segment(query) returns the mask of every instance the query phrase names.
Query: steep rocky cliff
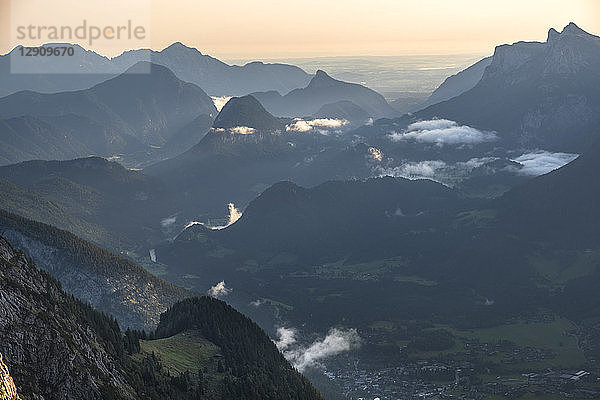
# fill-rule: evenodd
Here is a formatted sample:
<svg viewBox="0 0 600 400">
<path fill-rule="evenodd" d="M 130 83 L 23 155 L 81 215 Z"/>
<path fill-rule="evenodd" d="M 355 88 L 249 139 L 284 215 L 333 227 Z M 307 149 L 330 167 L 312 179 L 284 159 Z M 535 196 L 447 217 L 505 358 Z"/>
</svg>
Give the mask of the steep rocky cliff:
<svg viewBox="0 0 600 400">
<path fill-rule="evenodd" d="M 0 236 L 0 349 L 4 362 L 0 358 L 0 400 L 16 400 L 16 387 L 22 400 L 218 400 L 227 399 L 250 400 L 262 399 L 283 400 L 291 399 L 322 400 L 318 392 L 283 358 L 269 337 L 254 323 L 220 300 L 204 297 L 177 303 L 161 316 L 159 329 L 151 333 L 128 330 L 123 333 L 115 319 L 97 311 L 63 291 L 59 282 L 44 271 L 37 269 L 25 254 L 14 249 L 5 238 Z M 215 359 L 215 352 L 222 354 Z"/>
<path fill-rule="evenodd" d="M 122 327 L 149 330 L 154 328 L 158 322 L 159 315 L 171 305 L 189 295 L 186 291 L 168 283 L 152 275 L 135 263 L 110 253 L 65 231 L 0 210 L 0 235 L 4 236 L 15 247 L 26 252 L 33 260 L 39 268 L 49 272 L 60 281 L 65 291 L 99 310 L 114 316 Z"/>
<path fill-rule="evenodd" d="M 103 389 L 108 385 L 121 388 L 124 395 L 130 389 L 112 357 L 105 351 L 103 339 L 99 337 L 81 315 L 81 304 L 62 292 L 60 284 L 46 273 L 35 268 L 23 253 L 16 251 L 4 238 L 0 237 L 0 350 L 23 399 L 103 399 Z"/>
<path fill-rule="evenodd" d="M 582 153 L 598 138 L 597 127 L 600 121 L 600 37 L 588 33 L 571 22 L 560 33 L 551 28 L 546 42 L 520 42 L 496 47 L 490 63 L 485 69 L 481 80 L 471 89 L 454 98 L 431 106 L 416 113 L 419 118 L 445 118 L 480 128 L 496 131 L 501 144 L 506 146 L 533 149 L 537 148 L 578 153 Z"/>
</svg>

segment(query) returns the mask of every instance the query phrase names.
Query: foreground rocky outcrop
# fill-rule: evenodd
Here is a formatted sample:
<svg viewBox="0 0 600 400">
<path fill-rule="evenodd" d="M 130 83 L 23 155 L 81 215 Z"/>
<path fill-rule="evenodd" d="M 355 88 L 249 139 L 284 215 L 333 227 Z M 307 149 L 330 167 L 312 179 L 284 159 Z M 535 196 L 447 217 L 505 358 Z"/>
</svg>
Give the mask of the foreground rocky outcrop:
<svg viewBox="0 0 600 400">
<path fill-rule="evenodd" d="M 15 400 L 17 387 L 22 400 L 154 400 L 175 399 L 182 400 L 261 399 L 284 400 L 291 399 L 324 400 L 314 387 L 285 360 L 269 337 L 257 325 L 222 301 L 206 297 L 190 299 L 177 303 L 161 316 L 158 329 L 151 333 L 129 330 L 122 332 L 116 320 L 65 293 L 58 282 L 46 272 L 37 269 L 24 253 L 16 250 L 0 235 L 0 352 L 7 364 L 0 359 L 0 400 Z M 182 348 L 181 333 L 195 331 L 199 334 Z M 208 346 L 221 354 L 217 360 L 211 352 L 197 351 L 203 346 Z M 173 359 L 191 360 L 174 368 Z M 195 350 L 196 357 L 189 357 Z"/>
<path fill-rule="evenodd" d="M 43 271 L 37 269 L 24 254 L 15 250 L 4 238 L 0 237 L 0 350 L 10 370 L 23 399 L 103 399 L 103 389 L 108 385 L 121 388 L 125 394 L 128 388 L 122 373 L 104 347 L 104 340 L 97 335 L 81 314 L 81 304 L 62 292 L 60 284 Z M 6 387 L 9 379 L 5 377 L 3 381 Z"/>
<path fill-rule="evenodd" d="M 12 378 L 10 375 L 8 368 L 4 363 L 2 358 L 2 354 L 0 354 L 0 400 L 15 400 L 19 398 Z"/>
</svg>

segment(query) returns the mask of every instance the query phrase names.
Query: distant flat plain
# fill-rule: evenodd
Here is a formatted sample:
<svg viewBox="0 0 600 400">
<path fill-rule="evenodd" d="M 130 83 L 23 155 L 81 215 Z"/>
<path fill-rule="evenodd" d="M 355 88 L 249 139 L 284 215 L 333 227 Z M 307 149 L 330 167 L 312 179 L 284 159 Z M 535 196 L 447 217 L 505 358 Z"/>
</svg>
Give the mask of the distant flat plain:
<svg viewBox="0 0 600 400">
<path fill-rule="evenodd" d="M 458 54 L 456 55 L 423 55 L 401 56 L 350 56 L 298 58 L 265 59 L 264 62 L 293 64 L 312 74 L 321 69 L 337 79 L 365 85 L 383 94 L 389 102 L 410 93 L 418 95 L 427 96 L 443 82 L 445 78 L 458 72 L 487 56 L 483 54 Z M 243 59 L 226 59 L 225 61 L 231 64 L 242 65 L 253 60 Z"/>
</svg>

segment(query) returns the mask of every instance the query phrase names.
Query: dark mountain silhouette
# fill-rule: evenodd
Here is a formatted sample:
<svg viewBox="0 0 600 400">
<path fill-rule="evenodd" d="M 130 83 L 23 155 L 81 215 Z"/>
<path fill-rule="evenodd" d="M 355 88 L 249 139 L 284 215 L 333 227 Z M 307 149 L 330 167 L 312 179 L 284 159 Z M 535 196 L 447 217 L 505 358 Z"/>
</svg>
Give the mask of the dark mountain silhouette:
<svg viewBox="0 0 600 400">
<path fill-rule="evenodd" d="M 594 247 L 600 243 L 600 235 L 596 222 L 600 220 L 600 211 L 597 205 L 597 200 L 600 195 L 600 183 L 596 176 L 600 168 L 600 141 L 597 141 L 589 150 L 575 160 L 561 168 L 534 179 L 513 189 L 496 201 L 500 212 L 500 219 L 505 229 L 529 239 L 538 240 L 550 240 L 563 246 Z"/>
<path fill-rule="evenodd" d="M 363 144 L 352 145 L 344 143 L 345 139 L 313 132 L 300 132 L 286 129 L 295 121 L 272 116 L 252 95 L 239 98 L 233 98 L 224 106 L 211 129 L 198 144 L 179 156 L 149 166 L 144 169 L 145 174 L 157 177 L 168 184 L 174 193 L 182 194 L 179 207 L 189 213 L 203 204 L 203 211 L 213 215 L 224 214 L 225 205 L 232 201 L 241 207 L 253 199 L 264 189 L 281 180 L 293 180 L 302 184 L 313 185 L 328 180 L 371 176 L 374 150 Z"/>
<path fill-rule="evenodd" d="M 204 211 L 222 213 L 227 203 L 231 201 L 239 202 L 242 198 L 248 201 L 257 195 L 256 188 L 266 186 L 287 176 L 290 166 L 301 159 L 299 155 L 293 155 L 297 151 L 289 142 L 289 137 L 285 133 L 285 121 L 272 117 L 252 95 L 239 98 L 232 98 L 223 108 L 208 133 L 193 147 L 179 156 L 155 164 L 143 169 L 146 174 L 157 177 L 168 184 L 175 193 L 182 193 L 180 207 L 188 211 L 194 202 L 196 210 L 200 201 L 205 206 Z"/>
<path fill-rule="evenodd" d="M 32 57 L 22 66 L 16 63 L 14 68 L 11 64 L 11 57 L 19 57 L 18 61 L 22 63 L 22 58 L 18 47 L 14 49 L 8 54 L 0 55 L 0 97 L 2 97 L 25 90 L 43 93 L 53 93 L 86 89 L 114 77 L 128 69 L 117 65 L 113 65 L 109 59 L 92 51 L 86 50 L 78 45 L 56 43 L 45 46 L 52 47 L 72 46 L 74 53 L 72 57 Z M 34 71 L 45 71 L 45 73 L 31 73 Z"/>
<path fill-rule="evenodd" d="M 498 46 L 480 81 L 473 88 L 454 98 L 431 106 L 415 114 L 420 118 L 446 118 L 474 126 L 497 131 L 508 146 L 538 147 L 573 152 L 583 152 L 597 137 L 597 128 L 600 116 L 600 38 L 585 32 L 571 22 L 559 33 L 551 28 L 546 42 L 518 42 L 511 45 Z"/>
<path fill-rule="evenodd" d="M 225 95 L 238 96 L 257 91 L 273 90 L 284 93 L 307 84 L 311 77 L 301 69 L 295 66 L 283 64 L 267 64 L 260 62 L 252 62 L 242 66 L 230 65 L 208 55 L 203 54 L 198 50 L 177 42 L 159 52 L 150 51 L 151 62 L 170 68 L 181 80 L 193 83 L 201 87 L 209 94 L 219 96 Z M 134 50 L 123 54 L 115 59 L 115 63 L 125 65 L 132 65 L 136 62 L 144 60 L 148 54 L 148 50 Z"/>
<path fill-rule="evenodd" d="M 445 79 L 444 81 L 422 104 L 418 105 L 418 109 L 422 109 L 434 104 L 453 98 L 473 88 L 481 79 L 487 66 L 491 63 L 493 57 L 486 57 L 462 71 Z"/>
<path fill-rule="evenodd" d="M 0 115 L 7 117 L 33 116 L 50 124 L 55 127 L 49 131 L 58 130 L 67 135 L 67 140 L 85 145 L 87 151 L 77 154 L 84 157 L 90 154 L 111 155 L 117 153 L 147 150 L 151 145 L 159 146 L 168 141 L 172 135 L 202 115 L 215 116 L 216 110 L 211 99 L 197 86 L 181 81 L 165 67 L 146 63 L 139 63 L 129 69 L 126 73 L 86 90 L 53 94 L 43 94 L 25 91 L 0 99 Z M 43 158 L 62 158 L 60 153 L 52 151 L 63 143 L 50 143 Z M 21 153 L 32 153 L 26 147 Z"/>
<path fill-rule="evenodd" d="M 172 198 L 165 185 L 157 179 L 148 177 L 139 172 L 126 169 L 119 164 L 97 157 L 65 161 L 33 161 L 0 167 L 0 185 L 3 189 L 0 199 L 0 208 L 68 230 L 88 240 L 116 252 L 124 250 L 145 252 L 147 247 L 161 240 L 162 236 L 160 221 L 175 211 Z"/>
<path fill-rule="evenodd" d="M 353 255 L 378 253 L 382 257 L 395 247 L 398 236 L 410 232 L 438 228 L 452 219 L 457 211 L 468 204 L 452 190 L 429 180 L 411 180 L 387 177 L 344 182 L 340 181 L 331 181 L 312 188 L 304 188 L 290 182 L 283 182 L 275 184 L 250 203 L 239 220 L 223 231 L 205 231 L 200 237 L 208 239 L 198 243 L 196 235 L 183 233 L 173 245 L 159 249 L 160 257 L 174 263 L 197 246 L 196 253 L 199 257 L 206 248 L 207 243 L 219 243 L 223 246 L 249 256 L 254 255 L 287 253 L 292 254 L 309 263 Z M 195 232 L 203 226 L 189 228 Z"/>
<path fill-rule="evenodd" d="M 81 138 L 70 137 L 64 127 L 60 128 L 37 117 L 24 116 L 0 119 L 0 166 L 25 160 L 49 158 L 64 159 L 74 158 L 80 155 L 88 153 L 91 146 Z"/>
<path fill-rule="evenodd" d="M 18 47 L 8 54 L 0 56 L 0 97 L 25 90 L 29 90 L 42 93 L 53 93 L 86 89 L 124 72 L 138 62 L 150 62 L 170 68 L 179 79 L 198 85 L 211 95 L 221 96 L 226 95 L 238 96 L 257 91 L 275 90 L 284 93 L 299 87 L 304 87 L 310 80 L 311 76 L 298 67 L 284 64 L 267 64 L 260 62 L 252 62 L 242 66 L 230 65 L 190 47 L 177 42 L 159 52 L 146 49 L 128 51 L 111 59 L 85 49 L 77 45 L 66 44 L 74 47 L 74 57 L 36 57 L 35 71 L 48 71 L 43 74 L 11 70 L 11 55 L 19 52 Z M 48 46 L 66 46 L 63 44 L 49 44 Z"/>
<path fill-rule="evenodd" d="M 267 112 L 263 106 L 252 96 L 248 95 L 240 98 L 233 98 L 228 101 L 214 121 L 213 127 L 227 129 L 244 126 L 263 131 L 277 130 L 282 128 L 282 122 Z"/>
<path fill-rule="evenodd" d="M 330 118 L 346 120 L 356 124 L 362 125 L 368 121 L 370 117 L 369 113 L 351 101 L 345 100 L 324 105 L 312 116 L 318 118 Z"/>
<path fill-rule="evenodd" d="M 324 105 L 344 100 L 352 102 L 363 109 L 371 116 L 375 118 L 394 115 L 395 112 L 381 95 L 374 91 L 358 84 L 349 83 L 333 79 L 322 70 L 318 70 L 306 88 L 293 90 L 284 96 L 274 92 L 252 93 L 257 98 L 269 112 L 277 116 L 297 117 L 313 115 Z"/>
</svg>

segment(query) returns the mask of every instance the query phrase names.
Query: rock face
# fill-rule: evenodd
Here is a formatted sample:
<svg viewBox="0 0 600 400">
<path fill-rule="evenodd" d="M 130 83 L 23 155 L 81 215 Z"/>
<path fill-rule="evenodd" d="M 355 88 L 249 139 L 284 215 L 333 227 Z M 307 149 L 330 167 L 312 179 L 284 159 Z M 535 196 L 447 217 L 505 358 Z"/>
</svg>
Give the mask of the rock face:
<svg viewBox="0 0 600 400">
<path fill-rule="evenodd" d="M 0 338 L 0 351 L 4 356 L 23 399 L 49 400 L 78 399 L 102 399 L 102 382 L 107 382 L 126 391 L 128 386 L 119 369 L 104 349 L 102 341 L 77 313 L 74 300 L 64 294 L 58 283 L 47 274 L 34 267 L 24 254 L 15 250 L 4 238 L 0 236 Z M 3 383 L 5 387 L 11 380 L 4 376 Z M 4 375 L 5 368 L 1 368 L 0 376 Z M 8 385 L 10 391 L 15 387 Z"/>
<path fill-rule="evenodd" d="M 298 67 L 284 64 L 267 64 L 260 62 L 252 62 L 242 66 L 230 65 L 190 47 L 178 42 L 160 51 L 138 50 L 127 51 L 119 56 L 110 59 L 76 45 L 71 45 L 74 49 L 74 57 L 52 57 L 40 58 L 36 62 L 36 69 L 49 72 L 44 74 L 11 74 L 10 54 L 18 53 L 18 48 L 5 55 L 0 55 L 0 97 L 24 90 L 31 90 L 43 93 L 52 93 L 85 89 L 114 77 L 140 61 L 148 61 L 149 57 L 152 62 L 169 68 L 182 80 L 198 85 L 212 95 L 220 96 L 227 95 L 238 96 L 257 91 L 274 90 L 284 93 L 296 88 L 305 86 L 310 80 L 310 75 Z M 64 73 L 71 70 L 75 73 Z"/>
<path fill-rule="evenodd" d="M 123 328 L 146 329 L 153 329 L 159 321 L 159 316 L 171 305 L 187 296 L 187 292 L 155 277 L 133 262 L 121 258 L 95 246 L 67 232 L 11 214 L 0 211 L 0 234 L 10 241 L 14 246 L 26 252 L 35 262 L 38 267 L 49 272 L 60 281 L 65 291 L 99 310 L 115 317 Z"/>
<path fill-rule="evenodd" d="M 2 354 L 0 354 L 0 400 L 14 400 L 18 399 L 17 391 L 12 378 L 10 375 L 8 368 L 4 363 L 2 358 Z"/>
<path fill-rule="evenodd" d="M 473 88 L 452 99 L 435 104 L 415 114 L 420 118 L 447 118 L 469 125 L 496 131 L 505 145 L 527 148 L 540 148 L 581 153 L 597 139 L 597 127 L 600 120 L 600 37 L 587 33 L 571 22 L 559 33 L 551 28 L 546 42 L 520 42 L 496 47 L 494 54 L 481 79 Z"/>
<path fill-rule="evenodd" d="M 481 79 L 486 67 L 490 64 L 492 57 L 486 57 L 464 70 L 445 79 L 445 81 L 429 96 L 430 97 L 417 108 L 422 109 L 434 104 L 453 98 L 473 88 Z"/>
</svg>

